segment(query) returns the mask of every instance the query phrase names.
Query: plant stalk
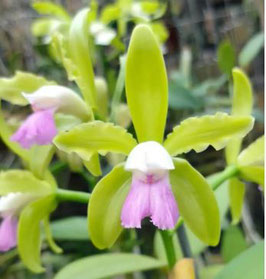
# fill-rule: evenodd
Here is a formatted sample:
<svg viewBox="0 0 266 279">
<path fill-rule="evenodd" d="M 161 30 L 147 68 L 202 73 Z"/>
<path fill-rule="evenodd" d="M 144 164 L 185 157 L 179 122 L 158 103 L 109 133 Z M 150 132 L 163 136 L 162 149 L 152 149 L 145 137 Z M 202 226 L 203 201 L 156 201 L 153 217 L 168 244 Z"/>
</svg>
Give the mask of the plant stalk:
<svg viewBox="0 0 266 279">
<path fill-rule="evenodd" d="M 160 230 L 160 234 L 161 234 L 165 249 L 167 257 L 168 265 L 171 270 L 174 266 L 176 262 L 176 256 L 174 247 L 173 242 L 173 236 L 170 231 L 164 230 Z"/>
<path fill-rule="evenodd" d="M 57 196 L 58 201 L 70 201 L 74 202 L 85 203 L 87 204 L 89 200 L 90 196 L 90 194 L 88 193 L 78 191 L 66 190 L 62 189 L 58 189 L 56 193 L 56 198 Z"/>
</svg>

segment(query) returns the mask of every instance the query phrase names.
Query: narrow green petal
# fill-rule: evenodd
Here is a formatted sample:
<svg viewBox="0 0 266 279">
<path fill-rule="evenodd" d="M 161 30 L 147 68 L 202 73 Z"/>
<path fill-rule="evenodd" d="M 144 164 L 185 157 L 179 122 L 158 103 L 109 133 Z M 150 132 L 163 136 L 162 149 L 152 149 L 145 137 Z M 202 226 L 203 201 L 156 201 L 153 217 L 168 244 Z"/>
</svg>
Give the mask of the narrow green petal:
<svg viewBox="0 0 266 279">
<path fill-rule="evenodd" d="M 245 149 L 242 151 L 238 157 L 237 163 L 240 165 L 244 166 L 247 165 L 263 165 L 264 163 L 264 135 L 262 136 L 252 143 Z"/>
<path fill-rule="evenodd" d="M 94 82 L 94 75 L 93 68 L 90 51 L 88 43 L 89 39 L 88 31 L 89 25 L 88 19 L 89 13 L 89 9 L 83 9 L 77 14 L 73 20 L 70 28 L 69 39 L 69 45 L 70 55 L 76 67 L 77 73 L 78 71 L 76 80 L 78 85 L 80 88 L 86 103 L 89 107 L 96 108 L 96 90 Z"/>
<path fill-rule="evenodd" d="M 229 180 L 229 191 L 230 205 L 232 218 L 232 222 L 233 224 L 237 224 L 239 221 L 241 217 L 243 204 L 244 200 L 245 190 L 245 184 L 242 182 L 237 178 L 233 178 Z"/>
<path fill-rule="evenodd" d="M 124 171 L 124 164 L 117 166 L 108 174 L 102 179 L 98 183 L 94 189 L 91 196 L 88 209 L 89 234 L 92 241 L 95 246 L 100 249 L 110 248 L 116 241 L 122 231 L 120 216 L 120 213 L 127 194 L 129 190 L 131 179 L 131 173 Z"/>
<path fill-rule="evenodd" d="M 166 70 L 162 54 L 158 43 L 154 35 L 149 27 L 145 25 L 139 25 L 134 30 L 131 37 L 126 64 L 126 95 L 128 104 L 138 139 L 140 142 L 153 140 L 154 141 L 162 142 L 163 138 L 168 106 L 168 87 Z"/>
<path fill-rule="evenodd" d="M 137 144 L 136 140 L 123 128 L 119 126 L 116 126 L 112 123 L 107 123 L 100 121 L 92 121 L 94 122 L 85 123 L 77 126 L 70 131 L 66 132 L 61 132 L 54 140 L 55 145 L 60 149 L 68 153 L 72 152 L 76 152 L 80 157 L 88 162 L 93 153 L 98 152 L 104 155 L 108 152 L 122 153 L 127 155 Z"/>
<path fill-rule="evenodd" d="M 95 154 L 94 152 L 88 161 L 83 161 L 84 166 L 86 167 L 91 174 L 95 176 L 99 176 L 102 175 L 101 167 L 100 162 L 99 156 L 96 152 Z"/>
<path fill-rule="evenodd" d="M 239 166 L 240 176 L 242 178 L 245 180 L 252 182 L 254 182 L 263 186 L 264 186 L 264 166 Z"/>
<path fill-rule="evenodd" d="M 27 268 L 36 273 L 44 272 L 44 269 L 41 265 L 40 255 L 41 251 L 41 241 L 40 226 L 40 222 L 50 214 L 56 207 L 55 196 L 51 195 L 35 201 L 26 206 L 22 211 L 19 219 L 18 230 L 18 249 L 21 260 L 25 264 Z"/>
<path fill-rule="evenodd" d="M 170 178 L 173 192 L 176 198 L 180 214 L 184 219 L 185 222 L 194 234 L 201 240 L 209 245 L 214 246 L 218 244 L 220 237 L 220 222 L 218 206 L 214 195 L 210 187 L 204 177 L 197 171 L 185 160 L 175 158 L 173 161 L 175 166 L 174 170 L 170 172 Z"/>
<path fill-rule="evenodd" d="M 253 96 L 251 84 L 248 78 L 242 70 L 238 68 L 233 68 L 233 90 L 232 111 L 232 115 L 239 116 L 246 116 L 251 115 L 253 104 Z M 226 148 L 226 159 L 228 164 L 232 164 L 236 163 L 237 157 L 240 151 L 241 147 L 242 139 L 234 139 L 229 142 Z"/>
<path fill-rule="evenodd" d="M 230 139 L 235 138 L 242 138 L 252 129 L 254 121 L 252 117 L 248 116 L 230 116 L 225 113 L 218 113 L 214 115 L 208 115 L 201 117 L 192 117 L 185 120 L 178 126 L 174 128 L 172 133 L 168 135 L 167 139 L 165 140 L 164 145 L 168 152 L 173 156 L 183 153 L 186 153 L 193 149 L 197 152 L 203 152 L 210 144 L 217 150 L 224 148 Z"/>
</svg>

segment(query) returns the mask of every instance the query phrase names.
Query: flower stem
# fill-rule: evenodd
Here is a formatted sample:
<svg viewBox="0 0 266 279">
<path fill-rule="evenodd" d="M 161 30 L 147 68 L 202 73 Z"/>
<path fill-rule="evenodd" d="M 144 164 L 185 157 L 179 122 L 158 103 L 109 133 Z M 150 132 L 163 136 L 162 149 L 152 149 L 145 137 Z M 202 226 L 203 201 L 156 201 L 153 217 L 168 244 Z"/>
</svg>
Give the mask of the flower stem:
<svg viewBox="0 0 266 279">
<path fill-rule="evenodd" d="M 224 182 L 229 179 L 236 176 L 237 175 L 239 171 L 237 167 L 233 165 L 229 166 L 227 166 L 222 172 L 215 174 L 212 178 L 211 177 L 209 182 L 210 184 L 212 189 L 215 190 Z"/>
<path fill-rule="evenodd" d="M 58 201 L 70 201 L 82 203 L 88 203 L 90 196 L 90 194 L 88 193 L 78 191 L 66 190 L 62 189 L 58 189 L 56 193 L 56 198 L 57 196 Z"/>
<path fill-rule="evenodd" d="M 174 266 L 176 262 L 176 256 L 174 247 L 173 242 L 173 236 L 169 231 L 165 230 L 160 230 L 161 235 L 163 240 L 164 245 L 167 257 L 168 265 L 171 270 Z"/>
</svg>

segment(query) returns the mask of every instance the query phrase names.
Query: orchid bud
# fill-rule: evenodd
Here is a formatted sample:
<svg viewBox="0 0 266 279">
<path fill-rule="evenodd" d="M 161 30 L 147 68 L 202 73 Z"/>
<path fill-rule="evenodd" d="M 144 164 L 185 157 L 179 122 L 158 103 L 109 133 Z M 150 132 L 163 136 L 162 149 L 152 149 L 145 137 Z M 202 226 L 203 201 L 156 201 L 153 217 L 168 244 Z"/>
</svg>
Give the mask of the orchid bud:
<svg viewBox="0 0 266 279">
<path fill-rule="evenodd" d="M 98 111 L 102 117 L 106 118 L 108 114 L 108 91 L 107 84 L 104 78 L 100 77 L 95 77 L 95 84 L 97 95 L 97 103 Z"/>
</svg>

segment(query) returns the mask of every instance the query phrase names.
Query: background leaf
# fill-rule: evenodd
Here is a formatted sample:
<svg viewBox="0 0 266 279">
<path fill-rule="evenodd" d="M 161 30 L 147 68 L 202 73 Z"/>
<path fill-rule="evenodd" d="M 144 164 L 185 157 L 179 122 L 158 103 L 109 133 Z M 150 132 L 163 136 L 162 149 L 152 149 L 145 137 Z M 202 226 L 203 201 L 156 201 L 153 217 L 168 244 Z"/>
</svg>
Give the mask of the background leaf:
<svg viewBox="0 0 266 279">
<path fill-rule="evenodd" d="M 229 226 L 225 231 L 223 235 L 222 242 L 222 248 L 221 253 L 222 251 L 222 256 L 225 262 L 229 262 L 247 248 L 247 244 L 245 240 L 244 236 L 241 230 L 236 226 Z"/>
<path fill-rule="evenodd" d="M 150 28 L 144 25 L 139 25 L 134 30 L 131 37 L 126 63 L 126 91 L 127 103 L 129 107 L 137 137 L 140 142 L 151 140 L 162 142 L 163 138 L 168 106 L 168 98 L 167 77 L 163 57 L 159 45 Z"/>
<path fill-rule="evenodd" d="M 121 274 L 131 273 L 136 271 L 140 271 L 154 269 L 163 267 L 165 264 L 158 260 L 151 257 L 140 255 L 129 254 L 123 253 L 104 254 L 88 257 L 82 259 L 72 263 L 67 266 L 60 271 L 55 277 L 55 279 L 71 279 L 78 276 L 78 279 L 86 279 L 84 278 L 97 279 L 111 277 Z"/>
<path fill-rule="evenodd" d="M 240 254 L 235 258 L 221 270 L 215 278 L 216 279 L 244 279 L 242 278 L 249 279 L 259 279 L 263 278 L 263 271 L 264 257 L 263 253 L 264 249 L 264 242 L 259 242 L 251 247 Z"/>
<path fill-rule="evenodd" d="M 51 228 L 52 234 L 55 239 L 72 241 L 87 240 L 89 239 L 87 222 L 87 218 L 85 217 L 67 217 L 69 218 L 64 218 L 59 220 L 53 221 L 51 224 Z"/>
<path fill-rule="evenodd" d="M 235 51 L 230 41 L 226 40 L 219 44 L 217 55 L 218 61 L 218 65 L 221 71 L 229 76 L 231 76 L 231 72 L 233 67 L 234 67 L 236 62 L 236 58 Z"/>
<path fill-rule="evenodd" d="M 262 32 L 253 36 L 246 44 L 241 51 L 239 55 L 239 64 L 241 67 L 245 67 L 249 65 L 259 53 L 262 49 L 264 44 L 264 36 L 263 32 Z"/>
</svg>

